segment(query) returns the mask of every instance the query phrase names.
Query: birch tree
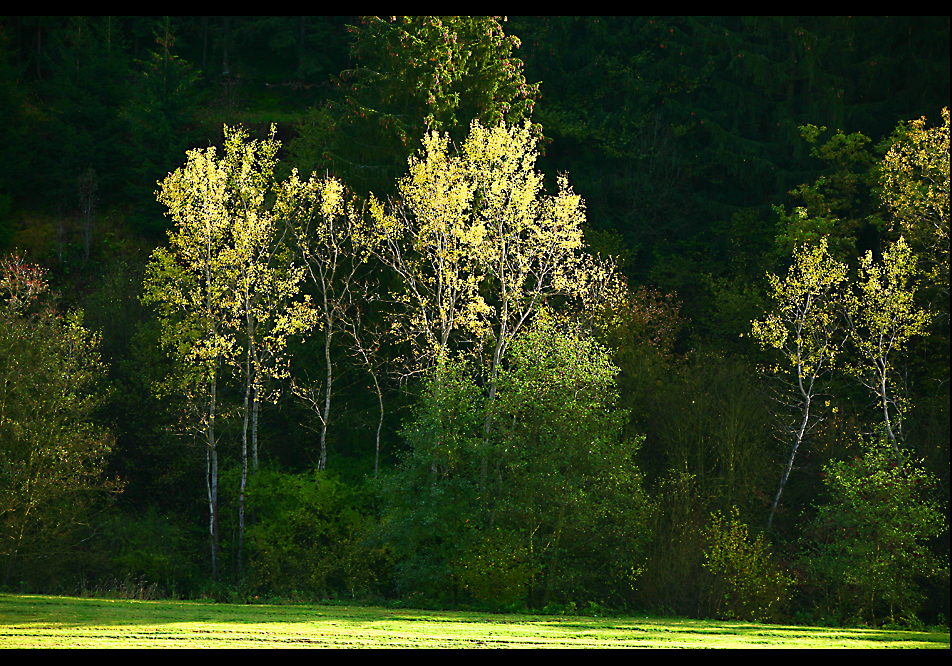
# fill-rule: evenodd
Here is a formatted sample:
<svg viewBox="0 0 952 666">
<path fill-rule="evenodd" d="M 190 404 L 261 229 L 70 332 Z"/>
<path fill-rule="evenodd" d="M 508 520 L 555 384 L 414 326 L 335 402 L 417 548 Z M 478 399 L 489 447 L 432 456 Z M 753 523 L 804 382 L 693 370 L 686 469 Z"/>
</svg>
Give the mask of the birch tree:
<svg viewBox="0 0 952 666">
<path fill-rule="evenodd" d="M 464 351 L 482 357 L 493 385 L 509 344 L 548 297 L 569 296 L 580 297 L 592 290 L 603 264 L 582 254 L 584 203 L 562 175 L 555 195 L 544 194 L 541 175 L 535 168 L 537 153 L 531 125 L 484 127 L 475 120 L 461 151 L 454 151 L 449 135 L 427 134 L 420 154 L 409 159 L 409 174 L 397 184 L 401 199 L 386 206 L 371 195 L 369 204 L 370 224 L 366 234 L 368 250 L 397 273 L 404 288 L 393 296 L 404 308 L 403 316 L 395 321 L 394 328 L 412 347 L 413 357 L 404 360 L 409 374 L 424 372 L 450 351 Z"/>
<path fill-rule="evenodd" d="M 280 211 L 275 212 L 271 195 L 279 189 L 273 176 L 279 144 L 274 138 L 276 128 L 272 125 L 269 137 L 261 142 L 249 140 L 244 129 L 225 127 L 224 155 L 217 157 L 215 147 L 189 152 L 186 166 L 169 175 L 157 197 L 177 224 L 170 236 L 170 248 L 156 250 L 147 272 L 145 301 L 159 305 L 165 345 L 174 350 L 184 365 L 198 401 L 208 406 L 199 422 L 205 438 L 208 461 L 208 486 L 214 571 L 218 539 L 218 453 L 215 425 L 218 373 L 222 362 L 238 367 L 243 379 L 242 473 L 239 494 L 239 575 L 241 571 L 244 529 L 245 493 L 248 472 L 249 434 L 253 470 L 258 471 L 258 415 L 261 402 L 277 395 L 268 391 L 269 380 L 288 377 L 287 338 L 307 331 L 315 325 L 315 314 L 306 297 L 298 297 L 305 269 L 294 264 L 292 253 L 283 238 Z"/>
<path fill-rule="evenodd" d="M 368 207 L 371 223 L 364 237 L 367 250 L 397 274 L 403 288 L 390 295 L 402 311 L 392 321 L 393 332 L 399 340 L 409 343 L 412 357 L 401 360 L 407 376 L 424 372 L 436 365 L 440 356 L 449 350 L 451 338 L 474 339 L 484 329 L 488 308 L 479 293 L 481 277 L 475 265 L 473 248 L 482 241 L 484 232 L 470 214 L 474 187 L 461 161 L 449 154 L 450 138 L 433 132 L 423 138 L 422 159 L 413 156 L 409 161 L 409 174 L 398 183 L 401 199 L 386 206 L 371 194 Z"/>
<path fill-rule="evenodd" d="M 217 396 L 221 362 L 232 359 L 237 348 L 233 331 L 229 330 L 231 290 L 228 247 L 232 223 L 227 194 L 229 175 L 227 162 L 216 158 L 216 148 L 188 151 L 186 165 L 167 176 L 157 194 L 158 201 L 166 206 L 175 226 L 169 233 L 169 247 L 156 248 L 146 269 L 143 302 L 156 306 L 162 322 L 162 343 L 180 362 L 184 371 L 180 385 L 198 409 L 190 427 L 204 439 L 206 455 L 206 486 L 209 511 L 209 530 L 213 579 L 217 577 L 217 555 L 220 539 L 218 497 L 218 436 L 216 432 Z"/>
<path fill-rule="evenodd" d="M 855 354 L 855 360 L 848 364 L 847 371 L 873 394 L 882 413 L 885 429 L 899 466 L 903 464 L 899 444 L 903 440 L 902 427 L 905 415 L 909 408 L 898 366 L 898 359 L 913 336 L 925 334 L 933 314 L 919 308 L 915 302 L 919 273 L 916 259 L 907 243 L 901 236 L 884 254 L 881 265 L 875 262 L 870 251 L 860 258 L 857 289 L 845 297 L 843 309 L 849 335 Z"/>
<path fill-rule="evenodd" d="M 281 188 L 276 208 L 293 230 L 299 254 L 303 261 L 302 270 L 316 290 L 317 301 L 313 317 L 321 324 L 325 375 L 321 388 L 294 385 L 294 392 L 311 405 L 321 424 L 319 470 L 325 470 L 327 458 L 327 438 L 332 398 L 334 367 L 331 354 L 334 337 L 345 324 L 352 291 L 360 262 L 353 247 L 353 222 L 355 214 L 346 201 L 344 186 L 334 178 L 318 179 L 313 173 L 307 182 L 300 181 L 296 169 Z"/>
<path fill-rule="evenodd" d="M 781 360 L 772 370 L 779 382 L 778 401 L 786 415 L 781 415 L 782 432 L 790 447 L 768 520 L 769 529 L 801 444 L 821 420 L 816 403 L 821 391 L 821 379 L 832 370 L 839 349 L 837 335 L 841 325 L 838 312 L 838 297 L 846 279 L 846 266 L 837 262 L 828 254 L 827 243 L 824 237 L 818 245 L 802 247 L 795 252 L 794 263 L 784 279 L 768 273 L 776 309 L 763 320 L 753 322 L 753 334 L 764 348 L 770 347 L 780 352 Z"/>
<path fill-rule="evenodd" d="M 233 220 L 226 261 L 233 284 L 229 301 L 232 317 L 230 325 L 244 347 L 244 358 L 240 363 L 244 384 L 242 444 L 242 473 L 239 492 L 239 532 L 238 565 L 241 575 L 245 525 L 245 497 L 248 469 L 249 429 L 253 472 L 258 471 L 258 416 L 261 402 L 269 397 L 267 390 L 269 380 L 287 376 L 285 349 L 288 336 L 309 330 L 315 323 L 315 314 L 306 298 L 296 300 L 304 274 L 304 268 L 294 264 L 292 254 L 280 234 L 280 225 L 268 196 L 278 188 L 274 180 L 275 156 L 280 145 L 274 138 L 276 127 L 272 125 L 269 137 L 264 142 L 249 141 L 245 130 L 225 128 L 225 162 L 229 176 L 228 198 Z"/>
<path fill-rule="evenodd" d="M 927 275 L 942 287 L 946 308 L 948 303 L 949 269 L 950 113 L 948 108 L 942 109 L 943 125 L 926 130 L 924 118 L 910 122 L 905 135 L 891 147 L 882 164 L 882 200 L 897 221 L 905 238 L 923 258 Z"/>
</svg>

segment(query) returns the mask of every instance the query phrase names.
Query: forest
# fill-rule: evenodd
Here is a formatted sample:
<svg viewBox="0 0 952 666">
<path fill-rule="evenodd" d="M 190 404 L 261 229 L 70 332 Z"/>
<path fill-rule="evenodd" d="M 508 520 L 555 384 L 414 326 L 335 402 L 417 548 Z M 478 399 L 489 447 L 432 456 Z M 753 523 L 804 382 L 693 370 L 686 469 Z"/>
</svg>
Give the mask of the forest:
<svg viewBox="0 0 952 666">
<path fill-rule="evenodd" d="M 0 17 L 0 343 L 0 591 L 259 602 L 286 600 L 557 613 L 586 610 L 826 625 L 949 626 L 949 17 L 19 17 Z"/>
</svg>

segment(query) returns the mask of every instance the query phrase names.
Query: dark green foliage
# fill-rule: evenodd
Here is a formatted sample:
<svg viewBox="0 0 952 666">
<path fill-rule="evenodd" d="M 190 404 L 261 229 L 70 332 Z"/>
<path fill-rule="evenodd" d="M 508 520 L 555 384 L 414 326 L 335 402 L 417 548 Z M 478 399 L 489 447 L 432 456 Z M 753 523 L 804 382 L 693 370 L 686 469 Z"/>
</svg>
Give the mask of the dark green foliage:
<svg viewBox="0 0 952 666">
<path fill-rule="evenodd" d="M 510 348 L 508 368 L 500 374 L 494 401 L 489 401 L 472 376 L 473 369 L 458 361 L 445 361 L 428 380 L 414 419 L 404 431 L 412 449 L 387 487 L 391 508 L 387 524 L 398 558 L 398 581 L 401 591 L 509 603 L 516 601 L 538 607 L 588 598 L 618 606 L 629 603 L 645 540 L 647 505 L 633 459 L 640 441 L 623 438 L 624 413 L 614 409 L 613 378 L 617 371 L 602 348 L 576 331 L 561 328 L 543 316 Z M 489 595 L 488 588 L 496 587 L 498 594 Z"/>
<path fill-rule="evenodd" d="M 511 127 L 530 117 L 539 86 L 528 84 L 522 72 L 522 62 L 511 55 L 520 40 L 506 34 L 497 17 L 368 17 L 350 27 L 353 67 L 341 72 L 336 95 L 310 110 L 299 128 L 300 137 L 288 145 L 292 164 L 305 173 L 331 171 L 362 196 L 373 191 L 380 199 L 392 192 L 394 181 L 406 171 L 406 159 L 418 149 L 419 141 L 426 131 L 448 131 L 460 141 L 475 118 L 488 128 L 504 121 Z"/>
<path fill-rule="evenodd" d="M 936 478 L 921 468 L 920 462 L 904 457 L 905 462 L 899 467 L 892 446 L 882 430 L 873 437 L 861 439 L 861 453 L 851 460 L 831 462 L 824 470 L 829 499 L 819 510 L 810 532 L 809 551 L 805 564 L 813 585 L 819 586 L 817 602 L 821 613 L 839 613 L 845 619 L 875 622 L 887 618 L 915 623 L 923 598 L 920 582 L 949 578 L 948 562 L 940 562 L 929 550 L 928 541 L 949 529 L 933 498 L 936 487 Z"/>
<path fill-rule="evenodd" d="M 637 599 L 640 607 L 668 615 L 703 617 L 707 613 L 710 596 L 709 581 L 703 568 L 704 531 L 709 514 L 698 496 L 696 478 L 689 473 L 674 471 L 656 484 L 652 495 L 655 509 L 651 512 L 647 531 L 653 536 L 647 552 L 645 572 L 638 584 Z"/>
<path fill-rule="evenodd" d="M 98 174 L 99 187 L 104 205 L 115 203 L 128 166 L 119 137 L 123 135 L 119 113 L 127 96 L 129 65 L 114 17 L 98 18 L 73 17 L 57 34 L 50 48 L 50 76 L 38 84 L 38 93 L 49 103 L 49 112 L 40 128 L 40 135 L 47 149 L 41 152 L 45 180 L 43 191 L 50 198 L 64 202 L 70 209 L 77 205 L 77 179 L 90 168 Z"/>
<path fill-rule="evenodd" d="M 196 586 L 200 573 L 196 564 L 198 560 L 192 530 L 179 516 L 163 514 L 151 508 L 140 514 L 126 513 L 114 510 L 96 516 L 90 525 L 86 551 L 74 583 L 83 590 L 107 590 L 121 581 L 122 586 L 128 587 L 130 582 L 134 582 L 139 594 L 154 598 L 158 596 L 175 598 Z"/>
<path fill-rule="evenodd" d="M 144 231 L 156 232 L 165 229 L 167 225 L 162 209 L 155 200 L 156 183 L 180 164 L 184 152 L 191 147 L 189 126 L 196 111 L 196 88 L 198 77 L 187 62 L 172 53 L 175 41 L 170 18 L 166 17 L 162 25 L 154 30 L 154 47 L 145 58 L 136 61 L 130 95 L 122 114 L 130 139 L 127 151 L 133 158 L 126 190 L 127 197 L 138 205 L 134 218 L 136 226 Z"/>
<path fill-rule="evenodd" d="M 654 472 L 652 480 L 665 477 L 669 471 L 694 475 L 698 482 L 697 491 L 711 510 L 727 511 L 736 504 L 746 519 L 765 505 L 764 490 L 775 482 L 771 461 L 772 435 L 766 401 L 746 363 L 714 357 L 702 357 L 670 378 L 659 388 L 653 403 L 647 442 L 642 452 L 646 467 Z"/>
<path fill-rule="evenodd" d="M 688 615 L 768 617 L 749 584 L 769 579 L 765 544 L 752 537 L 766 520 L 786 453 L 772 431 L 756 368 L 770 360 L 751 340 L 749 324 L 767 310 L 765 273 L 784 273 L 794 244 L 825 236 L 837 259 L 853 267 L 867 248 L 877 257 L 901 232 L 928 274 L 915 305 L 935 313 L 928 334 L 915 337 L 898 363 L 907 404 L 903 432 L 910 451 L 936 479 L 935 506 L 946 512 L 949 489 L 948 264 L 932 245 L 933 214 L 949 207 L 921 201 L 924 170 L 918 156 L 879 197 L 881 158 L 890 145 L 920 146 L 912 120 L 925 116 L 932 127 L 949 99 L 949 17 L 137 17 L 9 17 L 0 20 L 0 246 L 27 248 L 50 272 L 65 304 L 3 321 L 1 362 L 40 379 L 0 384 L 0 448 L 10 461 L 23 446 L 12 430 L 60 414 L 47 398 L 69 382 L 42 363 L 60 354 L 70 320 L 54 314 L 81 305 L 107 370 L 71 375 L 78 399 L 54 450 L 86 446 L 80 473 L 64 479 L 26 534 L 8 582 L 57 591 L 122 589 L 124 594 L 203 594 L 206 570 L 205 445 L 182 433 L 183 398 L 157 392 L 172 368 L 160 348 L 155 315 L 138 302 L 143 260 L 169 223 L 155 202 L 156 183 L 183 160 L 184 150 L 219 143 L 222 121 L 264 134 L 273 121 L 301 177 L 335 171 L 350 191 L 386 198 L 426 129 L 448 131 L 457 144 L 475 117 L 485 126 L 532 122 L 548 190 L 566 170 L 586 206 L 585 249 L 617 258 L 632 288 L 624 311 L 608 313 L 618 326 L 596 333 L 620 369 L 602 389 L 578 360 L 598 357 L 584 337 L 560 328 L 561 342 L 532 337 L 491 388 L 485 368 L 448 363 L 424 390 L 384 377 L 406 351 L 383 334 L 366 343 L 381 381 L 386 419 L 380 471 L 390 508 L 387 514 L 357 487 L 373 469 L 379 404 L 364 362 L 336 335 L 329 466 L 342 481 L 312 475 L 320 421 L 293 402 L 286 382 L 273 382 L 277 402 L 262 407 L 259 442 L 265 467 L 248 521 L 243 588 L 237 580 L 237 474 L 222 491 L 224 548 L 215 598 L 241 600 L 246 592 L 316 597 L 381 594 L 438 604 L 585 608 L 587 601 Z M 847 444 L 879 418 L 862 387 L 839 376 L 828 384 L 823 420 L 798 455 L 769 536 L 775 559 L 808 544 L 810 557 L 799 560 L 797 608 L 805 619 L 858 622 L 948 618 L 948 578 L 908 566 L 885 583 L 863 544 L 832 529 L 872 521 L 884 527 L 899 514 L 878 515 L 822 483 L 822 468 L 852 453 Z M 221 367 L 218 444 L 226 471 L 240 459 L 239 375 Z M 360 304 L 370 331 L 384 319 L 394 275 L 368 262 L 379 289 Z M 289 370 L 297 383 L 318 376 L 313 343 L 294 339 Z M 915 541 L 923 560 L 948 561 L 948 531 Z M 115 505 L 99 511 L 102 470 L 125 483 Z M 92 248 L 79 243 L 83 184 L 93 227 Z M 89 353 L 93 337 L 73 328 L 73 342 Z M 715 573 L 713 543 L 732 546 Z M 912 204 L 898 196 L 908 181 L 918 184 Z M 931 150 L 932 168 L 949 164 L 947 154 Z M 653 499 L 649 509 L 638 471 Z M 9 511 L 0 520 L 8 537 Z"/>
<path fill-rule="evenodd" d="M 10 255 L 0 260 L 0 552 L 3 585 L 11 582 L 12 576 L 39 581 L 58 572 L 64 555 L 74 544 L 75 528 L 84 521 L 90 502 L 110 486 L 102 476 L 105 456 L 109 451 L 112 438 L 95 420 L 95 414 L 105 395 L 104 368 L 99 359 L 97 337 L 83 328 L 81 311 L 62 316 L 53 303 L 37 301 L 47 288 L 42 269 Z"/>
<path fill-rule="evenodd" d="M 296 591 L 312 597 L 345 596 L 350 599 L 378 595 L 388 587 L 389 562 L 386 548 L 376 548 L 363 542 L 373 523 L 372 496 L 367 489 L 351 488 L 327 473 L 317 471 L 301 474 L 291 474 L 264 468 L 249 478 L 246 496 L 252 523 L 246 530 L 249 575 L 246 583 L 252 593 L 286 595 Z"/>
</svg>

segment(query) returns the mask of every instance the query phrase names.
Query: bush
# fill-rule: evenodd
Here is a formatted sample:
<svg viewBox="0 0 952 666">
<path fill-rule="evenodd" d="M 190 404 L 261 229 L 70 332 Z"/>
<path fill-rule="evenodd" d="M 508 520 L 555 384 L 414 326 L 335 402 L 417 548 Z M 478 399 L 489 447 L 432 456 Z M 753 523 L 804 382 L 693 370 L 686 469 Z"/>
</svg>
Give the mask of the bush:
<svg viewBox="0 0 952 666">
<path fill-rule="evenodd" d="M 350 488 L 329 473 L 317 471 L 301 474 L 292 474 L 263 469 L 249 479 L 248 492 L 250 524 L 246 533 L 248 548 L 251 590 L 255 593 L 289 595 L 302 593 L 327 597 L 345 595 L 351 598 L 376 593 L 389 574 L 385 551 L 366 546 L 364 539 L 370 528 L 370 495 L 362 490 Z"/>
<path fill-rule="evenodd" d="M 782 607 L 790 587 L 794 581 L 773 562 L 769 546 L 761 533 L 754 540 L 749 537 L 747 525 L 740 523 L 738 510 L 735 506 L 730 515 L 712 514 L 712 526 L 706 532 L 707 547 L 704 552 L 705 561 L 703 565 L 714 577 L 712 595 L 714 611 L 717 616 L 732 619 L 765 621 L 774 619 Z"/>
<path fill-rule="evenodd" d="M 825 467 L 825 483 L 830 494 L 828 503 L 820 507 L 812 528 L 810 551 L 805 564 L 821 589 L 826 591 L 827 613 L 843 618 L 875 623 L 886 615 L 892 623 L 900 620 L 914 624 L 923 596 L 918 583 L 923 579 L 948 578 L 949 562 L 941 563 L 928 549 L 928 540 L 942 534 L 947 528 L 942 514 L 930 497 L 936 486 L 936 479 L 903 451 L 900 462 L 884 433 L 871 438 L 861 438 L 862 454 L 849 461 L 835 461 Z"/>
<path fill-rule="evenodd" d="M 633 576 L 639 569 L 647 539 L 647 503 L 633 458 L 643 438 L 624 438 L 625 411 L 615 408 L 614 368 L 605 349 L 586 336 L 543 315 L 513 342 L 492 398 L 477 369 L 461 361 L 445 360 L 428 379 L 415 415 L 403 432 L 411 448 L 396 474 L 385 482 L 390 503 L 386 539 L 393 543 L 398 560 L 398 586 L 405 594 L 420 593 L 427 599 L 454 602 L 467 595 L 479 601 L 544 607 L 550 603 L 595 601 L 620 606 L 630 602 Z"/>
</svg>

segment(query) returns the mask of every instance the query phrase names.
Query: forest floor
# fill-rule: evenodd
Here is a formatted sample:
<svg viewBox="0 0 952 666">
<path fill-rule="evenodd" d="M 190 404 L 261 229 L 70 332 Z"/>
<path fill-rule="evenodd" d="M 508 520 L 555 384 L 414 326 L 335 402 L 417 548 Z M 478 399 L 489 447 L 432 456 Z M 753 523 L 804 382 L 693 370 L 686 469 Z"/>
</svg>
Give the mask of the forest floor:
<svg viewBox="0 0 952 666">
<path fill-rule="evenodd" d="M 606 648 L 610 647 L 827 648 L 950 648 L 950 632 L 808 627 L 650 617 L 613 617 L 498 615 L 470 612 L 332 606 L 274 605 L 243 605 L 182 601 L 143 601 L 0 594 L 0 648 L 190 648 L 411 647 L 440 648 Z"/>
</svg>

